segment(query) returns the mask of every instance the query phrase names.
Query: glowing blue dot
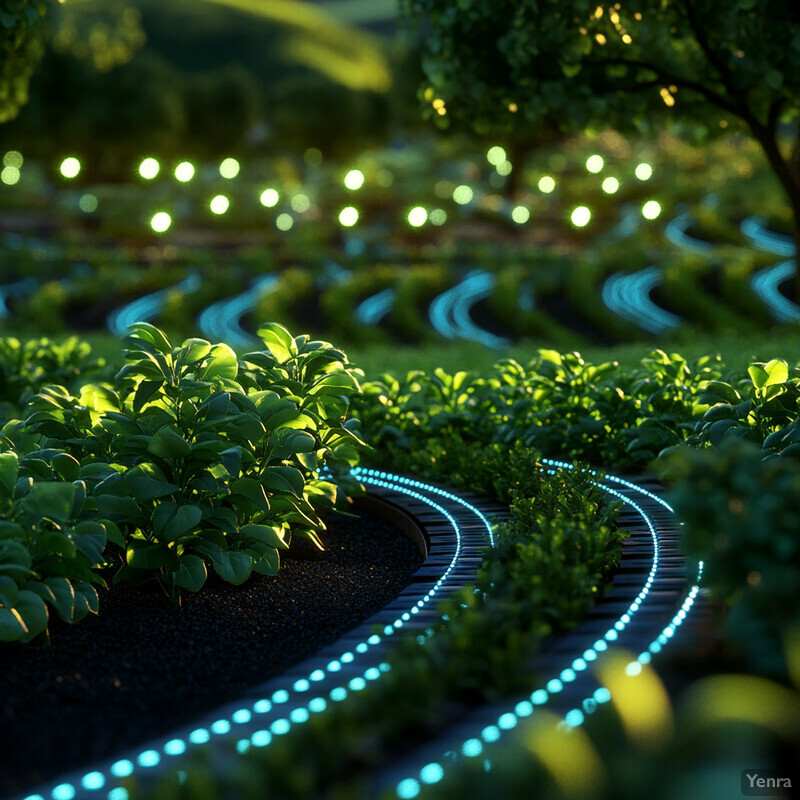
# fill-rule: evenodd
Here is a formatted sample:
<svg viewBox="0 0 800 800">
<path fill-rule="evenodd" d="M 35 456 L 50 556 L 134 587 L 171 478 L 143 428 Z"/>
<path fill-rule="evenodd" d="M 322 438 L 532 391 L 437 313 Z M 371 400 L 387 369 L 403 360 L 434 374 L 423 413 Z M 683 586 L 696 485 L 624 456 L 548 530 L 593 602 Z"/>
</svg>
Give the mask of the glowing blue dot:
<svg viewBox="0 0 800 800">
<path fill-rule="evenodd" d="M 123 787 L 116 787 L 109 792 L 107 796 L 107 800 L 128 800 L 129 794 L 127 790 Z"/>
<path fill-rule="evenodd" d="M 675 626 L 671 625 L 669 625 L 664 631 L 664 636 L 670 639 L 673 635 L 674 637 L 675 630 Z"/>
<path fill-rule="evenodd" d="M 39 794 L 35 794 L 37 795 L 30 795 L 24 798 L 23 800 L 45 800 L 45 798 L 41 795 Z"/>
<path fill-rule="evenodd" d="M 596 711 L 597 707 L 597 701 L 593 698 L 588 698 L 583 701 L 583 707 L 584 711 L 588 714 L 592 714 Z"/>
<path fill-rule="evenodd" d="M 481 737 L 484 741 L 488 743 L 495 742 L 500 739 L 501 734 L 499 728 L 493 725 L 485 727 L 481 733 Z"/>
<path fill-rule="evenodd" d="M 367 640 L 370 645 L 376 645 L 381 641 L 381 637 L 377 634 L 373 634 Z"/>
<path fill-rule="evenodd" d="M 253 704 L 253 709 L 256 713 L 261 714 L 269 712 L 272 707 L 272 703 L 268 700 L 262 699 Z"/>
<path fill-rule="evenodd" d="M 368 648 L 368 646 L 365 642 L 361 642 L 356 646 L 355 650 L 359 653 L 363 654 L 363 653 L 367 652 Z"/>
<path fill-rule="evenodd" d="M 582 671 L 588 668 L 587 662 L 582 658 L 578 658 L 573 661 L 572 667 L 574 671 Z"/>
<path fill-rule="evenodd" d="M 391 669 L 391 664 L 387 662 L 383 662 L 379 665 L 378 669 L 383 673 L 389 672 Z"/>
<path fill-rule="evenodd" d="M 275 735 L 282 735 L 288 732 L 291 727 L 291 723 L 286 719 L 282 718 L 274 721 L 270 727 L 270 731 Z"/>
<path fill-rule="evenodd" d="M 110 769 L 111 773 L 116 777 L 126 777 L 131 775 L 134 770 L 134 764 L 129 760 L 125 759 L 115 762 Z"/>
<path fill-rule="evenodd" d="M 611 698 L 611 694 L 609 690 L 605 687 L 601 687 L 596 690 L 593 695 L 594 699 L 600 704 L 604 703 L 609 702 Z"/>
<path fill-rule="evenodd" d="M 517 718 L 515 714 L 508 712 L 500 716 L 498 720 L 498 725 L 501 729 L 505 730 L 509 730 L 513 728 L 517 725 Z"/>
<path fill-rule="evenodd" d="M 567 668 L 561 672 L 560 677 L 563 682 L 573 682 L 576 678 L 576 674 L 573 669 Z"/>
<path fill-rule="evenodd" d="M 402 627 L 403 625 L 403 621 L 399 619 L 394 621 L 393 626 L 393 627 L 398 629 Z"/>
<path fill-rule="evenodd" d="M 625 671 L 628 676 L 632 677 L 640 674 L 642 670 L 642 666 L 640 662 L 634 661 L 629 663 L 626 667 Z"/>
<path fill-rule="evenodd" d="M 252 716 L 251 712 L 246 709 L 240 709 L 233 713 L 232 717 L 232 721 L 237 724 L 245 724 L 251 720 Z"/>
<path fill-rule="evenodd" d="M 565 722 L 571 727 L 576 727 L 582 724 L 584 720 L 584 714 L 578 709 L 571 709 L 565 716 Z"/>
<path fill-rule="evenodd" d="M 404 621 L 409 621 L 410 617 L 411 616 L 407 613 L 404 613 L 401 618 Z"/>
<path fill-rule="evenodd" d="M 327 666 L 327 670 L 330 672 L 336 672 L 340 671 L 342 667 L 340 661 L 331 661 Z"/>
<path fill-rule="evenodd" d="M 420 791 L 420 785 L 415 779 L 409 778 L 400 782 L 397 786 L 396 791 L 397 795 L 400 800 L 410 800 L 418 795 Z"/>
<path fill-rule="evenodd" d="M 615 641 L 618 637 L 618 633 L 614 630 L 610 630 L 605 634 L 605 638 L 609 641 Z"/>
<path fill-rule="evenodd" d="M 263 747 L 269 745 L 272 739 L 272 735 L 269 731 L 261 730 L 252 734 L 250 741 L 254 747 Z"/>
<path fill-rule="evenodd" d="M 139 754 L 137 758 L 137 762 L 141 767 L 146 768 L 155 766 L 161 761 L 160 755 L 157 750 L 147 750 Z"/>
<path fill-rule="evenodd" d="M 651 644 L 648 649 L 649 649 L 651 653 L 656 654 L 660 652 L 662 648 L 661 644 L 657 642 L 656 642 L 651 643 Z"/>
<path fill-rule="evenodd" d="M 289 695 L 288 691 L 284 690 L 279 690 L 273 693 L 272 698 L 273 703 L 278 704 L 286 703 L 289 699 Z"/>
<path fill-rule="evenodd" d="M 519 717 L 526 717 L 530 716 L 533 712 L 533 706 L 531 702 L 527 701 L 521 701 L 515 706 L 514 713 Z"/>
<path fill-rule="evenodd" d="M 348 685 L 352 691 L 359 691 L 363 690 L 366 686 L 366 681 L 361 677 L 356 677 L 351 680 Z"/>
<path fill-rule="evenodd" d="M 353 661 L 354 660 L 354 656 L 352 652 L 347 652 L 342 655 L 340 659 L 342 663 L 349 663 Z"/>
<path fill-rule="evenodd" d="M 560 692 L 563 688 L 563 685 L 561 681 L 557 679 L 551 679 L 547 684 L 547 691 L 552 694 Z"/>
<path fill-rule="evenodd" d="M 347 690 L 342 687 L 337 687 L 330 692 L 330 697 L 332 701 L 337 702 L 343 701 L 347 696 Z"/>
<path fill-rule="evenodd" d="M 181 739 L 172 739 L 165 744 L 163 748 L 166 755 L 175 756 L 183 754 L 186 750 L 186 743 Z"/>
<path fill-rule="evenodd" d="M 308 680 L 304 679 L 300 679 L 295 682 L 293 686 L 293 690 L 300 693 L 306 691 L 310 688 L 310 684 Z"/>
<path fill-rule="evenodd" d="M 625 625 L 621 621 L 617 621 L 614 626 L 614 627 L 617 631 L 621 631 L 624 629 Z M 608 638 L 608 634 L 607 637 L 605 638 Z"/>
<path fill-rule="evenodd" d="M 306 722 L 309 717 L 309 711 L 305 708 L 295 708 L 290 714 L 290 720 L 294 723 L 300 724 Z"/>
<path fill-rule="evenodd" d="M 246 739 L 239 739 L 236 744 L 236 751 L 240 754 L 244 754 L 248 752 L 251 746 L 250 740 Z"/>
<path fill-rule="evenodd" d="M 230 732 L 231 726 L 229 720 L 222 719 L 214 722 L 210 727 L 211 731 L 216 735 L 222 735 L 226 734 Z"/>
<path fill-rule="evenodd" d="M 466 757 L 477 757 L 483 752 L 483 744 L 478 738 L 471 738 L 463 743 L 461 750 L 463 755 Z"/>
<path fill-rule="evenodd" d="M 85 774 L 81 780 L 81 784 L 84 789 L 91 791 L 101 789 L 105 784 L 105 776 L 98 770 Z"/>
<path fill-rule="evenodd" d="M 54 788 L 51 793 L 53 800 L 73 800 L 76 793 L 74 786 L 68 783 L 63 783 Z"/>
<path fill-rule="evenodd" d="M 444 773 L 442 766 L 438 763 L 432 762 L 423 767 L 420 771 L 420 778 L 423 783 L 428 784 L 435 784 L 442 780 Z"/>
<path fill-rule="evenodd" d="M 318 697 L 311 700 L 308 705 L 309 710 L 313 713 L 318 713 L 324 711 L 327 706 L 327 703 L 324 698 Z"/>
<path fill-rule="evenodd" d="M 604 640 L 599 640 L 594 643 L 593 647 L 595 651 L 600 652 L 607 650 L 607 644 Z"/>
<path fill-rule="evenodd" d="M 546 703 L 548 699 L 548 692 L 542 689 L 538 689 L 532 693 L 531 698 L 531 702 L 536 705 L 542 705 Z"/>
</svg>

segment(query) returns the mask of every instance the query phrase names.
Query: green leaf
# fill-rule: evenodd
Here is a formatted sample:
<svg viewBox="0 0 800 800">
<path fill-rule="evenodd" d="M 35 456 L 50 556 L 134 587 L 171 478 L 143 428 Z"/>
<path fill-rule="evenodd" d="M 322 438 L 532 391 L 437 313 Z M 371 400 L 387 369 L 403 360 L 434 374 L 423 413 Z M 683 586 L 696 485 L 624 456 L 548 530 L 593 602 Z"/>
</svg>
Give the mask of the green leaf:
<svg viewBox="0 0 800 800">
<path fill-rule="evenodd" d="M 170 427 L 162 427 L 151 440 L 148 446 L 148 450 L 155 455 L 167 459 L 177 459 L 187 456 L 191 451 L 191 446 L 183 437 Z"/>
<path fill-rule="evenodd" d="M 67 453 L 60 453 L 53 457 L 51 464 L 55 472 L 65 481 L 76 481 L 80 476 L 81 466 L 77 459 Z"/>
<path fill-rule="evenodd" d="M 15 641 L 20 639 L 28 634 L 28 630 L 21 616 L 17 610 L 13 608 L 0 607 L 0 641 Z"/>
<path fill-rule="evenodd" d="M 97 614 L 99 610 L 99 598 L 96 588 L 86 581 L 78 581 L 74 583 L 76 595 L 76 602 L 79 598 L 82 601 L 80 605 L 86 611 L 80 615 L 82 616 L 86 613 L 93 613 Z"/>
<path fill-rule="evenodd" d="M 748 367 L 748 373 L 755 388 L 760 390 L 765 385 L 768 379 L 769 375 L 760 365 L 753 364 Z"/>
<path fill-rule="evenodd" d="M 173 549 L 164 544 L 147 542 L 141 539 L 131 538 L 128 542 L 126 554 L 126 564 L 134 569 L 155 570 L 164 570 L 168 572 L 173 572 L 180 568 L 179 558 Z"/>
<path fill-rule="evenodd" d="M 171 345 L 163 332 L 153 325 L 146 322 L 137 322 L 130 326 L 131 331 L 142 339 L 152 344 L 157 350 L 165 355 L 170 355 L 172 350 Z"/>
<path fill-rule="evenodd" d="M 261 484 L 270 491 L 282 493 L 288 492 L 297 497 L 302 497 L 305 484 L 305 481 L 301 472 L 293 467 L 281 466 L 269 467 L 262 473 L 260 479 Z"/>
<path fill-rule="evenodd" d="M 24 585 L 25 589 L 35 593 L 52 606 L 63 621 L 70 623 L 75 622 L 75 592 L 72 582 L 64 577 L 54 577 L 41 581 L 30 581 Z"/>
<path fill-rule="evenodd" d="M 0 453 L 0 495 L 8 497 L 12 496 L 17 478 L 19 466 L 18 456 L 12 452 Z"/>
<path fill-rule="evenodd" d="M 207 578 L 207 572 L 205 564 L 199 556 L 191 554 L 187 554 L 180 557 L 180 567 L 174 574 L 174 584 L 193 592 L 197 592 L 204 584 Z"/>
<path fill-rule="evenodd" d="M 73 506 L 76 488 L 72 483 L 62 482 L 40 482 L 33 485 L 21 502 L 21 509 L 26 513 L 38 519 L 47 518 L 62 522 L 68 519 Z"/>
<path fill-rule="evenodd" d="M 153 530 L 156 537 L 159 541 L 166 542 L 174 541 L 186 533 L 192 531 L 199 523 L 202 517 L 202 512 L 199 506 L 193 505 L 180 505 L 170 502 L 161 502 L 153 511 Z"/>
<path fill-rule="evenodd" d="M 251 501 L 259 510 L 268 511 L 270 508 L 270 502 L 261 483 L 254 478 L 244 477 L 236 480 L 231 483 L 231 490 L 232 494 L 240 495 Z"/>
<path fill-rule="evenodd" d="M 183 342 L 181 348 L 184 353 L 185 363 L 190 364 L 196 363 L 203 359 L 212 350 L 211 345 L 207 340 L 196 338 L 190 338 Z"/>
<path fill-rule="evenodd" d="M 20 593 L 15 607 L 19 613 L 27 629 L 24 641 L 29 641 L 47 629 L 49 616 L 44 600 L 34 592 L 23 589 Z"/>
<path fill-rule="evenodd" d="M 788 363 L 779 359 L 773 359 L 765 365 L 764 369 L 767 374 L 767 378 L 765 386 L 784 384 L 788 379 Z"/>
<path fill-rule="evenodd" d="M 255 524 L 249 524 L 242 527 L 240 532 L 242 536 L 249 538 L 273 548 L 280 549 L 288 549 L 288 545 L 284 538 L 285 532 L 282 526 L 271 526 Z"/>
<path fill-rule="evenodd" d="M 251 557 L 245 552 L 228 552 L 220 550 L 216 556 L 211 556 L 214 569 L 218 576 L 227 582 L 236 585 L 244 583 L 251 574 L 253 565 Z"/>
<path fill-rule="evenodd" d="M 279 364 L 283 364 L 292 357 L 297 355 L 297 346 L 290 332 L 283 326 L 278 323 L 270 322 L 262 325 L 258 330 L 257 334 L 265 344 L 267 348 Z"/>
<path fill-rule="evenodd" d="M 257 542 L 245 550 L 251 557 L 253 565 L 253 571 L 258 574 L 267 575 L 276 575 L 280 566 L 280 558 L 278 550 L 272 547 Z"/>
<path fill-rule="evenodd" d="M 206 364 L 202 370 L 199 377 L 203 380 L 208 380 L 224 378 L 232 380 L 235 380 L 238 374 L 238 361 L 235 352 L 226 344 L 221 343 L 213 346 L 208 356 Z"/>
<path fill-rule="evenodd" d="M 140 499 L 153 499 L 173 494 L 179 490 L 179 486 L 167 482 L 163 478 L 163 473 L 151 464 L 140 464 L 125 472 L 125 480 L 133 495 Z"/>
<path fill-rule="evenodd" d="M 156 379 L 152 380 L 142 380 L 138 385 L 134 396 L 133 407 L 134 413 L 138 414 L 142 408 L 164 384 L 163 379 Z"/>
<path fill-rule="evenodd" d="M 6 575 L 0 575 L 0 605 L 8 607 L 15 606 L 19 592 L 19 588 L 15 580 Z"/>
<path fill-rule="evenodd" d="M 105 547 L 107 536 L 105 527 L 101 524 L 94 521 L 85 520 L 78 523 L 75 527 L 75 542 L 79 551 L 85 555 L 92 566 L 103 563 L 103 551 Z"/>
</svg>

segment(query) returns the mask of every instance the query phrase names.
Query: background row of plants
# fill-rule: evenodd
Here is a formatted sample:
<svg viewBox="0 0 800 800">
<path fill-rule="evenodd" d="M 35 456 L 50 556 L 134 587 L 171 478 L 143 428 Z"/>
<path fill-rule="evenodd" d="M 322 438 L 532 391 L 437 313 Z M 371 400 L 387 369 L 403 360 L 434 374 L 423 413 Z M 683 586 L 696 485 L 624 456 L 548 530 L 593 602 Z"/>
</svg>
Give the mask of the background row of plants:
<svg viewBox="0 0 800 800">
<path fill-rule="evenodd" d="M 98 610 L 97 585 L 124 580 L 137 583 L 155 579 L 172 601 L 179 601 L 181 590 L 199 591 L 210 569 L 230 584 L 242 583 L 253 573 L 274 575 L 292 537 L 306 537 L 321 548 L 322 514 L 344 500 L 341 492 L 358 488 L 347 476 L 363 444 L 349 410 L 350 398 L 360 390 L 358 371 L 349 366 L 345 355 L 327 343 L 296 337 L 275 323 L 259 328 L 265 349 L 238 356 L 226 345 L 193 338 L 174 347 L 159 329 L 141 322 L 126 340 L 126 363 L 111 379 L 85 383 L 86 373 L 101 367 L 79 342 L 50 347 L 47 343 L 0 339 L 5 390 L 0 456 L 0 639 L 28 642 L 46 635 L 51 610 L 70 623 Z M 342 479 L 336 484 L 318 477 L 323 467 Z"/>
</svg>

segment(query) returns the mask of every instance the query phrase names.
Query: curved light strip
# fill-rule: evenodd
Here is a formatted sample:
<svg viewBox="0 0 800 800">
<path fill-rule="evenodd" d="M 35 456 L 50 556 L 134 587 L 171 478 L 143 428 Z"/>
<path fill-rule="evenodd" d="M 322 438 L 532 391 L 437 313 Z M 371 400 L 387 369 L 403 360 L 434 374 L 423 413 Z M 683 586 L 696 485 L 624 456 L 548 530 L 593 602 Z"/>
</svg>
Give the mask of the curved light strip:
<svg viewBox="0 0 800 800">
<path fill-rule="evenodd" d="M 780 284 L 796 275 L 796 266 L 794 258 L 763 269 L 751 276 L 750 285 L 752 289 L 770 309 L 775 319 L 782 323 L 800 322 L 800 306 L 786 298 L 779 290 Z"/>
<path fill-rule="evenodd" d="M 396 289 L 389 287 L 367 298 L 360 303 L 355 310 L 355 318 L 360 324 L 373 326 L 378 324 L 391 310 L 396 300 Z"/>
<path fill-rule="evenodd" d="M 6 302 L 6 298 L 32 293 L 38 285 L 38 281 L 30 277 L 8 284 L 0 286 L 0 318 L 8 316 L 9 312 Z"/>
<path fill-rule="evenodd" d="M 490 295 L 495 283 L 495 276 L 491 273 L 480 271 L 472 271 L 460 283 L 437 296 L 431 303 L 429 311 L 430 322 L 436 331 L 447 338 L 457 338 L 475 341 L 493 349 L 499 349 L 509 344 L 508 339 L 495 335 L 477 326 L 471 318 L 470 309 L 479 301 Z"/>
<path fill-rule="evenodd" d="M 536 689 L 528 699 L 517 703 L 513 709 L 500 714 L 495 724 L 484 727 L 479 734 L 462 742 L 458 751 L 465 757 L 474 758 L 483 754 L 485 744 L 497 742 L 504 733 L 516 727 L 520 720 L 533 714 L 536 707 L 545 705 L 553 695 L 561 691 L 564 683 L 575 680 L 578 672 L 586 670 L 591 663 L 615 641 L 641 606 L 649 591 L 658 565 L 658 538 L 655 526 L 649 515 L 636 503 L 610 487 L 594 482 L 599 488 L 621 499 L 638 513 L 646 523 L 654 542 L 653 564 L 644 587 L 627 609 L 593 645 L 576 658 L 556 676 L 545 682 L 545 688 Z M 420 769 L 416 776 L 403 779 L 395 787 L 396 796 L 402 800 L 411 800 L 419 795 L 424 786 L 438 783 L 443 777 L 449 762 L 443 760 L 439 762 L 430 762 Z M 638 658 L 636 663 L 639 669 L 665 646 L 685 619 L 699 591 L 696 583 L 691 589 L 678 612 L 660 634 Z M 659 503 L 674 514 L 672 507 L 663 499 L 631 482 L 616 476 L 605 475 L 603 479 L 639 493 Z M 601 686 L 591 697 L 584 700 L 583 707 L 590 714 L 599 703 L 609 702 L 611 695 L 607 688 Z M 583 723 L 584 711 L 574 708 L 565 717 L 565 724 L 575 726 Z M 570 463 L 542 458 L 543 463 L 554 469 L 575 469 Z M 629 674 L 635 674 L 636 668 L 631 667 Z M 697 580 L 702 572 L 701 562 Z"/>
<path fill-rule="evenodd" d="M 604 282 L 601 295 L 604 303 L 611 311 L 632 322 L 645 331 L 652 333 L 661 333 L 675 328 L 683 322 L 681 318 L 657 306 L 650 298 L 649 292 L 661 283 L 661 276 L 656 266 L 650 266 L 635 273 L 627 274 L 619 272 L 612 275 Z"/>
<path fill-rule="evenodd" d="M 451 560 L 429 591 L 405 610 L 379 634 L 371 634 L 333 659 L 323 668 L 314 669 L 307 675 L 273 692 L 269 697 L 261 698 L 233 711 L 226 717 L 218 719 L 209 726 L 195 729 L 185 738 L 172 737 L 157 748 L 144 750 L 133 757 L 117 760 L 105 771 L 95 769 L 83 775 L 75 784 L 61 783 L 53 787 L 46 795 L 38 794 L 28 795 L 24 800 L 73 800 L 77 797 L 101 797 L 95 793 L 104 788 L 106 800 L 126 800 L 127 792 L 123 787 L 112 787 L 116 779 L 128 777 L 137 770 L 155 767 L 166 759 L 184 754 L 190 747 L 206 743 L 216 736 L 237 735 L 237 751 L 244 752 L 252 747 L 266 747 L 274 738 L 288 732 L 293 725 L 302 724 L 329 704 L 344 701 L 351 692 L 359 692 L 390 669 L 390 665 L 382 661 L 365 666 L 361 673 L 328 691 L 326 697 L 314 692 L 314 687 L 327 678 L 335 677 L 346 665 L 353 663 L 385 639 L 393 635 L 437 598 L 459 561 L 462 549 L 462 536 L 460 527 L 453 515 L 425 493 L 457 502 L 477 517 L 486 528 L 490 543 L 494 543 L 490 523 L 480 510 L 456 495 L 423 482 L 376 470 L 357 468 L 352 473 L 364 483 L 396 491 L 426 504 L 444 517 L 453 529 L 456 539 L 456 548 Z M 273 720 L 268 728 L 262 727 L 266 714 L 273 714 L 293 700 L 302 702 L 283 717 Z"/>
<path fill-rule="evenodd" d="M 107 320 L 107 327 L 114 336 L 126 336 L 131 326 L 138 322 L 146 322 L 156 317 L 163 308 L 168 292 L 177 290 L 183 293 L 189 293 L 197 290 L 201 283 L 199 276 L 192 274 L 174 286 L 154 292 L 137 299 L 110 313 Z"/>
<path fill-rule="evenodd" d="M 213 341 L 223 341 L 234 347 L 247 347 L 257 340 L 240 326 L 240 318 L 254 308 L 260 294 L 275 290 L 279 276 L 271 274 L 258 279 L 245 293 L 216 302 L 202 311 L 197 320 L 197 324 L 206 337 Z"/>
<path fill-rule="evenodd" d="M 740 223 L 740 230 L 743 236 L 755 247 L 760 250 L 782 256 L 794 256 L 796 251 L 794 240 L 790 237 L 767 229 L 764 225 L 764 220 L 756 216 L 749 216 Z"/>
<path fill-rule="evenodd" d="M 686 251 L 707 255 L 712 251 L 714 246 L 709 242 L 692 237 L 686 234 L 686 231 L 691 224 L 692 218 L 690 212 L 685 212 L 680 214 L 668 223 L 664 229 L 664 236 L 674 245 Z"/>
</svg>

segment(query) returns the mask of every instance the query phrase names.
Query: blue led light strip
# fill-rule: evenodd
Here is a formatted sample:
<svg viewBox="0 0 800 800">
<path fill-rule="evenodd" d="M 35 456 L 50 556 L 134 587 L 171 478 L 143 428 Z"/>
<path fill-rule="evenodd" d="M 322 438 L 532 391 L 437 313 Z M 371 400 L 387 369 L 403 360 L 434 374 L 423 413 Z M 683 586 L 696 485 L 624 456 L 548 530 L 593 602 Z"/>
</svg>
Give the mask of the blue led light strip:
<svg viewBox="0 0 800 800">
<path fill-rule="evenodd" d="M 689 212 L 685 212 L 680 214 L 668 223 L 664 229 L 664 236 L 674 245 L 686 251 L 706 255 L 710 254 L 714 247 L 710 242 L 689 236 L 686 231 L 691 224 L 692 218 Z"/>
<path fill-rule="evenodd" d="M 652 333 L 662 333 L 675 328 L 683 322 L 681 318 L 656 305 L 650 298 L 650 292 L 661 283 L 661 276 L 658 269 L 652 265 L 642 270 L 629 274 L 618 272 L 608 277 L 602 286 L 601 295 L 603 302 L 609 310 L 632 322 L 645 331 Z"/>
<path fill-rule="evenodd" d="M 389 287 L 367 298 L 360 303 L 355 310 L 355 318 L 360 324 L 372 326 L 376 325 L 391 311 L 396 299 L 396 289 Z"/>
<path fill-rule="evenodd" d="M 491 525 L 478 508 L 449 492 L 419 481 L 380 471 L 357 468 L 352 473 L 364 483 L 392 490 L 424 503 L 443 516 L 452 527 L 455 538 L 455 550 L 449 563 L 428 591 L 383 629 L 382 635 L 371 634 L 326 664 L 325 668 L 318 668 L 264 697 L 223 715 L 206 727 L 198 727 L 185 735 L 174 735 L 162 744 L 145 749 L 129 758 L 118 759 L 106 768 L 87 772 L 74 782 L 62 782 L 45 792 L 28 795 L 24 800 L 74 800 L 79 797 L 104 797 L 108 800 L 127 800 L 127 791 L 114 783 L 138 771 L 163 766 L 172 758 L 183 755 L 192 746 L 205 744 L 215 738 L 235 736 L 239 753 L 251 748 L 268 746 L 273 739 L 288 732 L 292 726 L 304 723 L 314 714 L 322 711 L 331 703 L 343 702 L 352 692 L 359 692 L 391 668 L 384 660 L 365 666 L 353 677 L 351 665 L 407 624 L 414 624 L 414 618 L 434 600 L 439 598 L 460 558 L 462 551 L 462 532 L 456 519 L 446 508 L 422 492 L 457 502 L 482 522 L 493 545 Z M 314 690 L 325 681 L 336 682 L 337 676 L 347 674 L 347 679 L 326 691 L 326 698 Z"/>
<path fill-rule="evenodd" d="M 137 322 L 150 320 L 156 317 L 163 308 L 168 292 L 173 291 L 188 293 L 196 291 L 201 286 L 201 281 L 198 275 L 192 274 L 174 286 L 151 293 L 113 311 L 108 315 L 107 326 L 111 333 L 116 336 L 123 336 L 127 335 L 131 326 Z"/>
<path fill-rule="evenodd" d="M 515 728 L 520 720 L 531 716 L 537 706 L 543 706 L 556 694 L 562 691 L 565 683 L 571 682 L 605 651 L 609 649 L 609 642 L 616 642 L 620 633 L 627 626 L 646 598 L 657 571 L 659 555 L 657 530 L 651 518 L 638 504 L 615 489 L 595 482 L 599 488 L 621 499 L 638 513 L 646 523 L 654 542 L 653 563 L 644 586 L 630 606 L 592 646 L 579 655 L 556 676 L 545 682 L 545 688 L 536 689 L 527 699 L 517 703 L 513 709 L 500 714 L 495 724 L 484 727 L 479 734 L 463 741 L 457 749 L 465 757 L 474 758 L 483 755 L 485 745 L 499 741 L 504 733 Z M 444 777 L 447 761 L 425 764 L 415 776 L 400 780 L 395 787 L 396 796 L 402 800 L 411 800 L 419 795 L 425 786 L 436 784 Z M 668 643 L 689 612 L 699 591 L 695 583 L 672 620 L 639 656 L 636 662 L 640 671 L 642 664 L 647 663 Z M 603 480 L 619 485 L 657 502 L 672 513 L 673 509 L 667 502 L 653 493 L 617 476 L 604 475 Z M 597 704 L 611 700 L 610 690 L 601 686 L 583 702 L 583 708 L 594 710 Z M 582 709 L 573 709 L 566 715 L 564 724 L 580 725 L 584 718 Z M 571 463 L 542 458 L 542 463 L 553 469 L 575 469 Z M 629 666 L 631 676 L 638 668 Z M 598 475 L 597 470 L 588 470 L 590 474 Z M 702 572 L 702 562 L 699 568 L 697 580 Z"/>
</svg>

